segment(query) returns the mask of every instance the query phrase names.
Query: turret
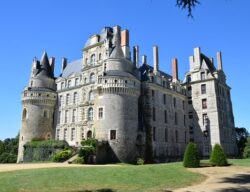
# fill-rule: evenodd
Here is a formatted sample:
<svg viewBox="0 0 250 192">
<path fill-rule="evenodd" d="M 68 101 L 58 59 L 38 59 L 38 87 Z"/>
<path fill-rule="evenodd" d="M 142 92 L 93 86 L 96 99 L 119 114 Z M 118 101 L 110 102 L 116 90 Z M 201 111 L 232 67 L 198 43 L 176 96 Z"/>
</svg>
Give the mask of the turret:
<svg viewBox="0 0 250 192">
<path fill-rule="evenodd" d="M 25 161 L 24 152 L 24 144 L 36 138 L 41 139 L 51 139 L 54 137 L 53 124 L 54 109 L 55 107 L 57 96 L 55 89 L 55 80 L 53 72 L 54 68 L 54 63 L 55 59 L 53 57 L 49 60 L 46 52 L 44 52 L 40 62 L 35 58 L 32 65 L 32 74 L 30 80 L 29 86 L 25 88 L 22 94 L 22 126 L 20 132 L 19 146 L 18 153 L 18 157 L 17 162 Z"/>
<path fill-rule="evenodd" d="M 95 125 L 98 130 L 95 137 L 99 140 L 104 141 L 108 144 L 109 148 L 104 151 L 97 153 L 97 162 L 106 163 L 101 160 L 109 159 L 109 162 L 115 161 L 126 162 L 135 162 L 137 153 L 136 142 L 138 127 L 138 102 L 140 87 L 140 82 L 135 74 L 135 62 L 134 64 L 126 58 L 126 54 L 122 50 L 120 39 L 121 39 L 120 34 L 121 34 L 119 25 L 113 28 L 112 51 L 110 56 L 106 61 L 106 71 L 104 76 L 98 78 L 98 94 L 95 101 L 100 106 L 97 110 L 100 108 L 105 115 L 105 119 L 100 118 L 96 120 Z M 128 44 L 122 37 L 123 44 Z"/>
</svg>

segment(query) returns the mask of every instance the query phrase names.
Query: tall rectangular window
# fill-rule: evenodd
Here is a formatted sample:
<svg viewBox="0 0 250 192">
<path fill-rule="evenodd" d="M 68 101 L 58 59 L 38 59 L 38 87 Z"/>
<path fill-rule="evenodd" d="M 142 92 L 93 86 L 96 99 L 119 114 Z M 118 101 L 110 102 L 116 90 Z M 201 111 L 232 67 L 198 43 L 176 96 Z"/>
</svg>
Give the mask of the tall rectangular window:
<svg viewBox="0 0 250 192">
<path fill-rule="evenodd" d="M 73 104 L 76 104 L 77 102 L 78 97 L 78 93 L 76 92 L 74 92 L 73 99 Z"/>
<path fill-rule="evenodd" d="M 73 109 L 72 118 L 72 122 L 75 122 L 76 120 L 76 109 Z"/>
<path fill-rule="evenodd" d="M 75 86 L 78 86 L 79 84 L 79 78 L 76 78 L 75 81 Z"/>
<path fill-rule="evenodd" d="M 185 110 L 185 101 L 183 99 L 182 104 L 183 110 Z"/>
<path fill-rule="evenodd" d="M 176 98 L 174 96 L 173 101 L 173 105 L 176 109 Z"/>
<path fill-rule="evenodd" d="M 76 132 L 75 128 L 72 128 L 71 131 L 71 141 L 74 141 L 75 139 Z"/>
<path fill-rule="evenodd" d="M 176 144 L 178 141 L 178 131 L 176 129 L 175 134 Z"/>
<path fill-rule="evenodd" d="M 115 140 L 116 138 L 116 130 L 110 130 L 110 140 Z"/>
<path fill-rule="evenodd" d="M 69 119 L 69 111 L 67 109 L 65 112 L 65 123 L 68 123 Z"/>
<path fill-rule="evenodd" d="M 166 94 L 163 94 L 163 103 L 166 104 Z"/>
<path fill-rule="evenodd" d="M 64 82 L 61 82 L 61 89 L 65 88 L 64 87 Z"/>
<path fill-rule="evenodd" d="M 165 128 L 165 142 L 168 142 L 168 130 L 169 129 Z"/>
<path fill-rule="evenodd" d="M 154 99 L 155 95 L 155 91 L 153 90 L 151 91 L 152 99 Z"/>
<path fill-rule="evenodd" d="M 153 127 L 153 141 L 156 141 L 156 127 Z"/>
<path fill-rule="evenodd" d="M 202 84 L 201 87 L 201 94 L 206 94 L 206 84 Z"/>
<path fill-rule="evenodd" d="M 71 80 L 68 80 L 68 87 L 71 87 Z"/>
<path fill-rule="evenodd" d="M 103 119 L 103 108 L 101 106 L 98 110 L 98 117 L 99 119 Z"/>
<path fill-rule="evenodd" d="M 63 96 L 61 94 L 59 97 L 59 106 L 61 106 L 63 101 Z"/>
<path fill-rule="evenodd" d="M 70 98 L 70 94 L 67 94 L 66 97 L 66 105 L 70 104 L 69 103 Z"/>
<path fill-rule="evenodd" d="M 192 97 L 188 97 L 188 104 L 192 104 Z"/>
<path fill-rule="evenodd" d="M 153 109 L 152 114 L 153 112 L 152 116 L 153 114 L 153 121 L 157 121 L 156 120 L 155 108 L 153 107 L 152 111 Z"/>
<path fill-rule="evenodd" d="M 167 123 L 168 123 L 168 117 L 167 110 L 164 110 L 164 122 Z"/>
<path fill-rule="evenodd" d="M 202 109 L 207 109 L 207 99 L 202 99 Z"/>
<path fill-rule="evenodd" d="M 205 80 L 205 72 L 201 72 L 201 80 Z"/>
<path fill-rule="evenodd" d="M 206 125 L 207 123 L 208 118 L 207 114 L 203 114 L 202 117 L 203 121 L 203 125 Z"/>
<path fill-rule="evenodd" d="M 183 123 L 185 128 L 186 124 L 186 115 L 184 115 L 183 119 L 184 121 Z"/>
<path fill-rule="evenodd" d="M 67 129 L 64 129 L 64 133 L 63 137 L 66 142 L 67 139 Z"/>
<path fill-rule="evenodd" d="M 189 119 L 192 119 L 193 117 L 193 112 L 189 112 Z"/>
<path fill-rule="evenodd" d="M 176 111 L 175 113 L 175 119 L 174 120 L 176 126 L 178 123 L 178 115 Z"/>
<path fill-rule="evenodd" d="M 61 111 L 59 111 L 58 114 L 57 124 L 61 124 Z"/>
</svg>

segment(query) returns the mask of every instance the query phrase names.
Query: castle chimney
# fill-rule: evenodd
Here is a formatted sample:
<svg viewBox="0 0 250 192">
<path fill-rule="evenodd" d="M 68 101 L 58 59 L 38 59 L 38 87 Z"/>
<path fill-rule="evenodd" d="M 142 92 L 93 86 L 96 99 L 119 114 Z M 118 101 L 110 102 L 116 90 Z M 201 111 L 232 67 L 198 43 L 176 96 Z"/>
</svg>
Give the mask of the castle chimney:
<svg viewBox="0 0 250 192">
<path fill-rule="evenodd" d="M 54 72 L 55 59 L 56 58 L 53 57 L 49 58 L 49 63 L 51 67 L 52 72 Z"/>
<path fill-rule="evenodd" d="M 121 46 L 129 46 L 129 32 L 126 28 L 125 30 L 121 31 Z"/>
<path fill-rule="evenodd" d="M 129 32 L 128 30 L 124 30 L 122 31 L 121 32 L 121 45 L 125 58 L 130 59 L 130 55 L 129 42 Z"/>
<path fill-rule="evenodd" d="M 157 74 L 159 70 L 159 63 L 158 50 L 158 46 L 153 46 L 153 56 L 154 70 L 154 74 Z"/>
<path fill-rule="evenodd" d="M 173 58 L 172 61 L 172 73 L 173 81 L 178 81 L 178 62 L 177 58 Z"/>
<path fill-rule="evenodd" d="M 62 73 L 65 68 L 66 68 L 67 64 L 67 58 L 62 58 L 61 71 Z"/>
<path fill-rule="evenodd" d="M 142 64 L 147 64 L 147 56 L 146 55 L 142 55 Z"/>
<path fill-rule="evenodd" d="M 198 47 L 194 49 L 194 67 L 195 69 L 199 69 L 200 67 L 201 62 L 200 53 L 201 55 L 200 48 Z"/>
<path fill-rule="evenodd" d="M 217 63 L 218 67 L 217 65 L 218 70 L 223 70 L 222 59 L 222 53 L 221 52 L 217 52 Z"/>
<path fill-rule="evenodd" d="M 134 46 L 133 49 L 133 63 L 136 68 L 139 68 L 139 46 Z"/>
</svg>

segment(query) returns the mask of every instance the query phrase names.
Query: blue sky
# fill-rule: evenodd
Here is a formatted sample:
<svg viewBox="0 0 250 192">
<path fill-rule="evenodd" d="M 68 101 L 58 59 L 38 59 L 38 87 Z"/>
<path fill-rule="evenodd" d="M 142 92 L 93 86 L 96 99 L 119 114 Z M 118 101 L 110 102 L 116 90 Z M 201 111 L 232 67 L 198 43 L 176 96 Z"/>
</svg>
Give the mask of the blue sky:
<svg viewBox="0 0 250 192">
<path fill-rule="evenodd" d="M 250 104 L 249 100 L 250 90 L 248 86 L 250 69 L 249 57 L 250 53 L 250 0 L 201 0 L 202 4 L 194 10 L 194 19 L 188 19 L 186 12 L 175 7 L 175 0 L 128 0 L 124 1 L 118 0 L 34 0 L 1 0 L 0 5 L 0 59 L 1 73 L 0 78 L 1 82 L 0 111 L 0 139 L 16 136 L 21 125 L 21 93 L 24 87 L 28 82 L 33 57 L 41 57 L 43 50 L 47 51 L 48 55 L 56 57 L 56 76 L 60 73 L 61 57 L 67 57 L 69 61 L 80 58 L 82 54 L 81 50 L 89 36 L 100 31 L 101 27 L 119 25 L 130 30 L 130 39 L 131 45 L 140 45 L 140 54 L 147 54 L 149 63 L 152 63 L 152 45 L 159 45 L 160 69 L 171 74 L 170 62 L 173 57 L 177 57 L 179 61 L 179 74 L 182 79 L 189 67 L 188 58 L 193 52 L 194 47 L 200 46 L 203 53 L 214 58 L 218 50 L 222 51 L 223 55 L 224 70 L 227 76 L 227 82 L 232 88 L 232 100 L 236 126 L 245 127 L 250 131 Z"/>
</svg>

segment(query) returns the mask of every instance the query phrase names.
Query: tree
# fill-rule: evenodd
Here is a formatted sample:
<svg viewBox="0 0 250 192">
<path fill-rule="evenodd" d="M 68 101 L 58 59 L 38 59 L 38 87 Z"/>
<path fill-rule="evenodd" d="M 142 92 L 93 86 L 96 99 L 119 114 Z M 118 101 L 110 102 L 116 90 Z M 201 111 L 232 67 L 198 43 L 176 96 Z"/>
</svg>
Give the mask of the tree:
<svg viewBox="0 0 250 192">
<path fill-rule="evenodd" d="M 239 156 L 242 157 L 244 149 L 246 145 L 247 139 L 249 135 L 249 133 L 246 128 L 242 127 L 241 128 L 235 127 L 236 136 L 236 140 L 239 153 Z"/>
<path fill-rule="evenodd" d="M 250 137 L 248 137 L 247 140 L 246 144 L 245 142 L 245 147 L 243 153 L 243 157 L 246 158 L 250 158 Z"/>
<path fill-rule="evenodd" d="M 16 138 L 8 138 L 3 141 L 0 140 L 0 163 L 16 163 L 18 150 L 18 144 L 19 136 L 18 134 Z"/>
<path fill-rule="evenodd" d="M 201 3 L 197 0 L 176 0 L 176 5 L 181 8 L 183 9 L 187 9 L 188 11 L 188 17 L 192 17 L 192 10 L 199 4 Z"/>
<path fill-rule="evenodd" d="M 210 158 L 210 163 L 211 161 L 212 165 L 219 166 L 224 166 L 228 165 L 227 159 L 225 154 L 222 148 L 219 144 L 215 144 L 215 147 L 214 145 Z"/>
<path fill-rule="evenodd" d="M 186 167 L 192 168 L 199 167 L 199 165 L 200 161 L 198 152 L 197 145 L 193 143 L 189 143 L 186 148 L 185 151 L 184 155 L 183 166 Z"/>
</svg>

